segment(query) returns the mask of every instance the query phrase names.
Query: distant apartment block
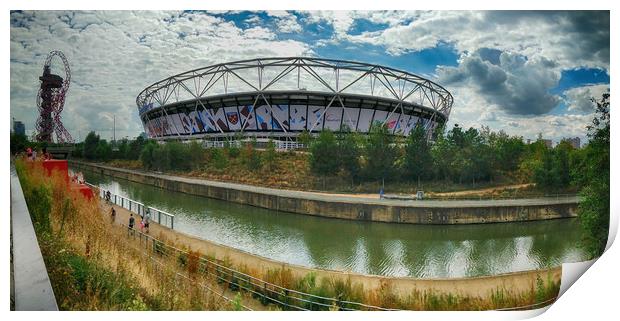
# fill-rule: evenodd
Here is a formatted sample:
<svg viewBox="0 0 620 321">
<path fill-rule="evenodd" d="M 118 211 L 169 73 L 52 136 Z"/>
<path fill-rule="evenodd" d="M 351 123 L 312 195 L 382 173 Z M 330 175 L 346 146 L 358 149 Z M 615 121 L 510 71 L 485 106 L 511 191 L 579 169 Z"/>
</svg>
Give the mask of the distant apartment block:
<svg viewBox="0 0 620 321">
<path fill-rule="evenodd" d="M 15 134 L 25 135 L 25 125 L 20 121 L 14 121 L 13 124 L 13 130 Z"/>
<path fill-rule="evenodd" d="M 540 139 L 548 148 L 552 148 L 553 147 L 553 143 L 552 140 L 548 139 Z M 538 140 L 527 139 L 526 142 L 528 145 L 538 141 Z"/>
<path fill-rule="evenodd" d="M 573 148 L 578 149 L 580 148 L 580 139 L 579 137 L 576 137 L 572 138 L 565 138 L 566 141 L 570 143 L 573 147 Z"/>
</svg>

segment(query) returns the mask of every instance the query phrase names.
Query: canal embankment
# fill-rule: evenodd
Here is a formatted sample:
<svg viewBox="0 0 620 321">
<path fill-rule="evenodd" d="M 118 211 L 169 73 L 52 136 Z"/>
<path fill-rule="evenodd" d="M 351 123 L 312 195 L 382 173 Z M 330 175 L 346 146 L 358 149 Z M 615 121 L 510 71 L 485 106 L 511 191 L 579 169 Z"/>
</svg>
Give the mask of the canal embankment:
<svg viewBox="0 0 620 321">
<path fill-rule="evenodd" d="M 150 235 L 154 237 L 227 262 L 236 267 L 244 267 L 249 270 L 255 275 L 266 275 L 275 271 L 289 270 L 294 278 L 301 279 L 312 273 L 319 279 L 331 279 L 363 285 L 365 291 L 379 291 L 387 287 L 395 294 L 401 297 L 405 297 L 415 292 L 437 295 L 449 295 L 461 297 L 489 299 L 501 292 L 517 296 L 532 292 L 540 282 L 560 284 L 562 272 L 561 267 L 536 270 L 516 272 L 490 276 L 455 278 L 441 278 L 425 279 L 406 277 L 392 277 L 372 275 L 307 267 L 273 260 L 268 258 L 252 254 L 238 249 L 195 237 L 159 224 L 151 224 Z M 130 211 L 119 206 L 114 205 L 117 215 L 116 222 L 123 225 L 128 222 Z M 108 205 L 103 204 L 104 212 L 109 213 Z"/>
<path fill-rule="evenodd" d="M 69 164 L 76 169 L 92 171 L 110 176 L 174 191 L 279 211 L 334 218 L 396 223 L 425 224 L 463 224 L 515 222 L 542 220 L 575 217 L 579 201 L 578 197 L 487 200 L 428 200 L 420 201 L 353 197 L 310 192 L 285 190 L 206 180 L 118 168 L 87 162 L 72 160 Z"/>
</svg>

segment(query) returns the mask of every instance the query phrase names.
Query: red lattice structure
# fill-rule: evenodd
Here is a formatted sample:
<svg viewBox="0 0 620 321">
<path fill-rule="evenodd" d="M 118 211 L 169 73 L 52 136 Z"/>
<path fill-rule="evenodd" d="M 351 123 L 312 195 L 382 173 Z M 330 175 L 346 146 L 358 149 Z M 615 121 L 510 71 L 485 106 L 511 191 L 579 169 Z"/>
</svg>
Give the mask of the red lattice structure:
<svg viewBox="0 0 620 321">
<path fill-rule="evenodd" d="M 61 113 L 63 109 L 66 95 L 69 88 L 71 77 L 70 68 L 67 59 L 61 51 L 51 51 L 46 59 L 43 70 L 43 74 L 40 78 L 41 84 L 37 98 L 37 104 L 40 114 L 36 124 L 37 133 L 36 136 L 36 141 L 53 143 L 53 134 L 55 133 L 56 139 L 55 143 L 74 143 L 73 139 L 69 133 L 64 127 L 61 121 Z M 64 78 L 51 72 L 51 62 L 54 57 L 58 57 L 63 62 L 65 76 Z"/>
</svg>

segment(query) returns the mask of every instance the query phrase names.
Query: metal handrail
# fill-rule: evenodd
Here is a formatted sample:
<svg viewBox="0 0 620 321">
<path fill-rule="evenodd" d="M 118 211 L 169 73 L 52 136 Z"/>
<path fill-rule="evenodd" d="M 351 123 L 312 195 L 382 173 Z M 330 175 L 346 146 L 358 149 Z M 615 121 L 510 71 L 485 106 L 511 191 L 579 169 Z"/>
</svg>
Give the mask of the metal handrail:
<svg viewBox="0 0 620 321">
<path fill-rule="evenodd" d="M 232 304 L 233 300 L 214 290 L 214 289 L 203 283 L 197 283 L 200 287 L 204 288 L 210 292 L 215 294 L 223 298 Z M 154 266 L 158 265 L 163 267 L 163 263 L 159 262 L 157 259 L 150 255 L 144 252 L 140 251 L 138 252 L 142 254 L 148 258 L 153 262 Z M 189 281 L 193 281 L 188 276 L 183 274 L 179 272 L 175 272 L 175 275 L 182 277 L 187 280 Z M 245 309 L 249 311 L 253 311 L 252 309 L 242 304 L 240 305 Z"/>
<path fill-rule="evenodd" d="M 494 311 L 508 311 L 525 310 L 529 310 L 535 308 L 541 308 L 546 306 L 557 300 L 558 297 L 554 297 L 544 301 L 528 305 L 516 307 L 512 307 L 495 309 Z"/>
<path fill-rule="evenodd" d="M 174 215 L 150 206 L 146 206 L 142 203 L 116 194 L 111 194 L 110 202 L 121 207 L 126 209 L 143 217 L 146 213 L 147 208 L 151 214 L 151 219 L 155 219 L 158 224 L 174 229 Z M 89 183 L 85 181 L 85 184 L 99 191 L 98 193 L 100 198 L 105 200 L 105 191 L 99 187 Z"/>
<path fill-rule="evenodd" d="M 316 306 L 330 307 L 334 304 L 343 310 L 355 311 L 363 308 L 371 310 L 390 311 L 395 309 L 389 309 L 357 302 L 341 300 L 334 298 L 324 297 L 291 289 L 277 285 L 233 269 L 222 264 L 221 260 L 207 258 L 201 255 L 198 260 L 202 265 L 204 273 L 215 277 L 219 280 L 233 285 L 279 305 L 294 309 L 307 311 L 308 309 L 304 307 L 299 303 L 295 304 L 291 302 L 287 303 L 272 296 L 282 296 L 286 298 L 286 301 L 293 300 Z M 177 248 L 146 234 L 134 229 L 128 229 L 128 235 L 145 239 L 145 246 L 152 242 L 152 250 L 157 253 L 164 256 L 169 256 L 171 251 L 189 256 L 189 252 Z M 247 282 L 248 287 L 236 280 L 242 280 Z M 271 295 L 257 291 L 258 289 L 271 293 Z M 213 266 L 216 273 L 209 270 L 209 266 Z M 345 307 L 348 305 L 354 305 L 358 309 Z M 156 247 L 162 247 L 166 250 L 157 250 Z M 324 302 L 316 301 L 311 299 L 317 299 Z M 126 227 L 122 222 L 122 226 Z"/>
</svg>

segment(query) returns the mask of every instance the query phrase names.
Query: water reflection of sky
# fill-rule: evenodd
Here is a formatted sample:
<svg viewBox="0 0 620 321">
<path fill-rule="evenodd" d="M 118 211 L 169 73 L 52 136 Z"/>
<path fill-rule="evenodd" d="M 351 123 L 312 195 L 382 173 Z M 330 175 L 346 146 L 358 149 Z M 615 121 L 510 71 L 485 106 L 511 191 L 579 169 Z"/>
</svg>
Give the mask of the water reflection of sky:
<svg viewBox="0 0 620 321">
<path fill-rule="evenodd" d="M 415 225 L 349 221 L 278 212 L 179 193 L 86 172 L 85 177 L 87 181 L 112 192 L 175 214 L 175 229 L 202 238 L 276 260 L 306 266 L 380 275 L 438 278 L 489 275 L 555 266 L 565 262 L 576 262 L 584 259 L 584 253 L 576 247 L 580 236 L 578 222 L 572 219 L 519 223 L 487 224 L 448 226 Z"/>
</svg>

